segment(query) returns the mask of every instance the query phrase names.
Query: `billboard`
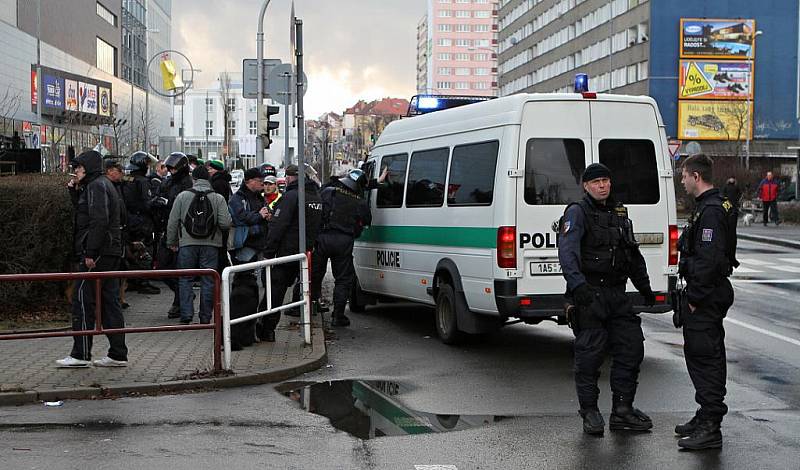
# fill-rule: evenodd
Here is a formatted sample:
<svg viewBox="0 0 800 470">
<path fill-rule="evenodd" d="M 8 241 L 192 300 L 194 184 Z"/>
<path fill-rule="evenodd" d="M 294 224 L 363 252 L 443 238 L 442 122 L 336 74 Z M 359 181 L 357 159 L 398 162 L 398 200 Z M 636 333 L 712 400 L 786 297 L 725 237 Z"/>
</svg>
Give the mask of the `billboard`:
<svg viewBox="0 0 800 470">
<path fill-rule="evenodd" d="M 79 95 L 80 111 L 89 114 L 97 114 L 98 105 L 97 90 L 97 85 L 81 82 L 79 82 Z"/>
<path fill-rule="evenodd" d="M 64 79 L 48 74 L 43 74 L 43 105 L 60 110 L 64 108 Z"/>
<path fill-rule="evenodd" d="M 719 20 L 697 19 L 681 19 L 680 42 L 680 56 L 684 58 L 709 58 L 750 59 L 754 58 L 754 47 L 755 19 L 723 19 Z"/>
<path fill-rule="evenodd" d="M 678 138 L 688 140 L 744 140 L 752 137 L 752 104 L 745 101 L 692 100 L 680 100 L 678 114 Z"/>
<path fill-rule="evenodd" d="M 680 60 L 679 87 L 679 99 L 723 99 L 728 100 L 743 99 L 752 99 L 753 82 L 752 61 L 695 60 Z"/>
<path fill-rule="evenodd" d="M 98 114 L 102 116 L 110 116 L 111 112 L 111 93 L 109 88 L 102 87 L 98 87 Z"/>
<path fill-rule="evenodd" d="M 79 97 L 78 82 L 74 80 L 65 79 L 65 109 L 68 111 L 79 111 Z"/>
</svg>

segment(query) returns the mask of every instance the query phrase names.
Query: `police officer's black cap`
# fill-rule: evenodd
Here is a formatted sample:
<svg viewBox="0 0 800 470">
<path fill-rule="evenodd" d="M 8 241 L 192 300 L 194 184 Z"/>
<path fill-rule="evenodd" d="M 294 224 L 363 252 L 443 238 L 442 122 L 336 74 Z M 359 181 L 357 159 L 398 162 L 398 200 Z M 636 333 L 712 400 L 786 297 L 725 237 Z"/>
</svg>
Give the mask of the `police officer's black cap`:
<svg viewBox="0 0 800 470">
<path fill-rule="evenodd" d="M 600 178 L 607 178 L 611 179 L 611 170 L 606 166 L 600 163 L 593 163 L 586 168 L 582 176 L 582 182 L 588 182 L 595 179 Z"/>
</svg>

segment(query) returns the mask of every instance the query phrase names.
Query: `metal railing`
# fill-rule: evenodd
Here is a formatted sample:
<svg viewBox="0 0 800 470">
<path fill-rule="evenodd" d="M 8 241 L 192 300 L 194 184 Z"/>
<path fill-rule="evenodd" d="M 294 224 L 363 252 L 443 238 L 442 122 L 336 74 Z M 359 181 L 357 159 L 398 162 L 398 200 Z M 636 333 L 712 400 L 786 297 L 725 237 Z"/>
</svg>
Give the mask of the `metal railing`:
<svg viewBox="0 0 800 470">
<path fill-rule="evenodd" d="M 223 366 L 228 371 L 231 367 L 231 326 L 260 318 L 269 314 L 299 307 L 301 311 L 301 324 L 303 328 L 304 341 L 306 345 L 311 345 L 311 331 L 309 281 L 309 260 L 310 254 L 303 254 L 298 254 L 227 267 L 222 272 L 222 294 L 221 298 L 222 318 Z M 230 313 L 231 277 L 233 273 L 256 270 L 262 268 L 266 268 L 266 276 L 264 284 L 265 294 L 267 301 L 267 310 L 262 311 L 231 320 Z M 271 270 L 272 266 L 294 262 L 301 262 L 302 299 L 298 301 L 272 308 Z"/>
<path fill-rule="evenodd" d="M 222 370 L 221 351 L 222 336 L 220 304 L 220 287 L 221 279 L 219 273 L 212 269 L 177 269 L 169 270 L 112 271 L 98 272 L 70 273 L 0 274 L 0 282 L 35 282 L 52 281 L 95 280 L 95 328 L 91 330 L 80 330 L 6 334 L 0 335 L 0 340 L 12 340 L 59 337 L 88 336 L 95 336 L 103 334 L 118 334 L 203 330 L 214 329 L 213 361 L 215 373 Z M 214 281 L 213 308 L 213 321 L 209 324 L 171 325 L 144 327 L 129 327 L 109 329 L 102 329 L 102 318 L 101 281 L 105 279 L 138 278 L 163 278 L 192 277 L 197 276 L 211 276 Z"/>
</svg>

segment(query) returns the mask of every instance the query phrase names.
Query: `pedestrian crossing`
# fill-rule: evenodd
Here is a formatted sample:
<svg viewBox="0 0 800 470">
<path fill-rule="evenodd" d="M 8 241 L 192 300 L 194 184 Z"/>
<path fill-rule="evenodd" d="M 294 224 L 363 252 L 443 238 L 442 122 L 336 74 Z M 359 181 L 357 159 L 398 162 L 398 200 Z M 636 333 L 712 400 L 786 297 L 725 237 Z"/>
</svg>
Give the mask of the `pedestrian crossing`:
<svg viewBox="0 0 800 470">
<path fill-rule="evenodd" d="M 739 258 L 740 266 L 734 270 L 733 276 L 767 273 L 779 274 L 782 273 L 791 273 L 800 274 L 800 257 L 794 257 L 790 258 L 784 257 L 763 259 L 757 258 Z"/>
</svg>

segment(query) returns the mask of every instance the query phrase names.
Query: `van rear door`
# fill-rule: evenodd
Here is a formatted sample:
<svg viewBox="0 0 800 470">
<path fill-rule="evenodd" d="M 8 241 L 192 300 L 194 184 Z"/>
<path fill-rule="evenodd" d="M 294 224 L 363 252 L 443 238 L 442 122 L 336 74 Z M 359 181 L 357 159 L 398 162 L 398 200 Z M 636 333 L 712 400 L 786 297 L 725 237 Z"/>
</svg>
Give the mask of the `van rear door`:
<svg viewBox="0 0 800 470">
<path fill-rule="evenodd" d="M 558 258 L 557 237 L 559 220 L 567 204 L 582 197 L 581 177 L 587 163 L 591 161 L 592 145 L 589 101 L 571 101 L 532 101 L 525 105 L 520 135 L 518 166 L 521 171 L 517 179 L 517 264 L 521 277 L 517 279 L 517 294 L 532 296 L 532 309 L 551 308 L 537 305 L 537 295 L 562 295 L 566 289 Z"/>
<path fill-rule="evenodd" d="M 675 223 L 670 217 L 671 206 L 667 184 L 671 184 L 671 172 L 662 170 L 671 169 L 670 163 L 666 160 L 657 111 L 653 104 L 645 102 L 628 102 L 592 100 L 590 104 L 593 161 L 602 163 L 610 168 L 612 173 L 612 197 L 625 205 L 628 209 L 641 250 L 647 264 L 653 291 L 666 291 L 668 282 L 666 270 L 668 264 L 669 246 L 669 225 Z M 628 290 L 635 290 L 629 281 Z"/>
</svg>

